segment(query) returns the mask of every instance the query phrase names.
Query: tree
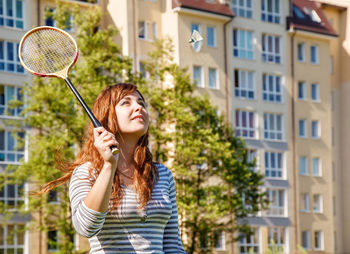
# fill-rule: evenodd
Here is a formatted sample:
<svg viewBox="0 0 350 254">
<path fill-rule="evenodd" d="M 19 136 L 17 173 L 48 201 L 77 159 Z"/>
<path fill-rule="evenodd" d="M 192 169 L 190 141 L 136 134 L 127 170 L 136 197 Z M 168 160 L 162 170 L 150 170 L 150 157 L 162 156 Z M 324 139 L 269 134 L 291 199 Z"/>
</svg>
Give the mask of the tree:
<svg viewBox="0 0 350 254">
<path fill-rule="evenodd" d="M 238 224 L 237 220 L 253 214 L 265 207 L 267 203 L 264 192 L 260 188 L 263 183 L 263 176 L 251 170 L 256 162 L 247 162 L 247 151 L 242 140 L 236 137 L 229 123 L 225 122 L 224 118 L 217 115 L 217 110 L 211 103 L 208 97 L 195 95 L 195 86 L 190 80 L 187 70 L 181 68 L 173 62 L 173 48 L 170 39 L 156 41 L 154 51 L 149 54 L 149 60 L 144 62 L 145 69 L 148 73 L 149 79 L 140 84 L 149 100 L 151 113 L 155 116 L 151 131 L 153 142 L 152 150 L 158 160 L 164 162 L 169 161 L 177 182 L 178 208 L 182 223 L 181 227 L 186 235 L 188 240 L 186 246 L 188 253 L 206 253 L 211 251 L 218 232 L 223 231 L 234 233 L 236 231 L 249 229 L 246 224 Z"/>
<path fill-rule="evenodd" d="M 29 152 L 28 161 L 24 161 L 20 166 L 9 166 L 2 177 L 19 184 L 29 182 L 40 186 L 62 175 L 55 163 L 55 154 L 59 153 L 62 158 L 72 161 L 81 144 L 88 119 L 75 97 L 63 80 L 52 78 L 35 78 L 32 84 L 27 84 L 24 90 L 27 98 L 25 110 L 23 112 L 24 120 L 14 123 L 19 130 L 30 126 L 31 130 L 28 134 L 29 146 Z M 70 74 L 70 78 L 87 104 L 91 105 L 101 90 L 107 86 L 121 81 L 132 82 L 133 78 L 131 74 L 131 62 L 129 58 L 122 55 L 118 46 L 114 43 L 113 39 L 117 34 L 117 30 L 111 26 L 103 30 L 98 28 L 101 20 L 101 10 L 97 7 L 92 7 L 88 10 L 82 12 L 76 4 L 72 10 L 71 4 L 65 5 L 58 1 L 54 12 L 48 12 L 56 22 L 57 26 L 63 29 L 70 25 L 69 20 L 70 15 L 74 17 L 74 31 L 79 50 L 79 58 Z M 60 253 L 74 253 L 74 230 L 72 226 L 67 185 L 63 185 L 44 195 L 28 195 L 29 202 L 28 206 L 24 211 L 31 214 L 35 217 L 32 229 L 46 232 L 57 229 L 59 236 L 59 243 L 58 248 Z M 59 203 L 49 201 L 57 195 Z M 8 212 L 8 207 L 3 207 L 2 212 Z M 37 187 L 34 191 L 38 191 Z"/>
</svg>

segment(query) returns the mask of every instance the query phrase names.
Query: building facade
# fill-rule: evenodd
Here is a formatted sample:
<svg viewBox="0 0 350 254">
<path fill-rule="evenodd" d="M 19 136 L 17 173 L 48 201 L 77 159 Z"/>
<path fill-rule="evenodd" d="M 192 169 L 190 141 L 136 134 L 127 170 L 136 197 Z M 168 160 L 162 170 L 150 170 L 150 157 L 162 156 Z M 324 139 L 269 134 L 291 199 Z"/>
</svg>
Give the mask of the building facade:
<svg viewBox="0 0 350 254">
<path fill-rule="evenodd" d="M 267 253 L 268 248 L 276 248 L 282 253 L 301 253 L 300 246 L 309 253 L 350 253 L 350 243 L 346 240 L 350 234 L 350 225 L 346 217 L 350 208 L 347 195 L 349 174 L 347 170 L 348 162 L 347 150 L 350 138 L 347 134 L 349 108 L 347 99 L 349 78 L 348 8 L 350 4 L 340 0 L 234 0 L 230 1 L 220 0 L 104 0 L 94 3 L 69 0 L 86 9 L 95 4 L 101 6 L 103 13 L 102 27 L 112 24 L 120 31 L 115 41 L 121 46 L 123 54 L 132 57 L 134 71 L 144 72 L 142 62 L 153 49 L 152 43 L 158 38 L 170 37 L 174 45 L 174 61 L 182 67 L 187 67 L 197 87 L 196 93 L 208 95 L 213 103 L 232 125 L 237 135 L 245 140 L 250 160 L 256 157 L 257 165 L 255 169 L 265 175 L 264 188 L 270 201 L 270 207 L 256 216 L 247 218 L 253 230 L 251 235 L 241 235 L 241 239 L 233 244 L 229 242 L 230 236 L 222 234 L 214 248 L 216 253 Z M 55 8 L 55 2 L 48 0 L 0 0 L 0 118 L 3 129 L 0 133 L 0 163 L 2 170 L 9 164 L 15 164 L 26 154 L 24 150 L 14 151 L 15 142 L 10 134 L 11 126 L 6 125 L 2 120 L 19 117 L 20 108 L 8 111 L 8 102 L 13 98 L 21 99 L 21 86 L 32 79 L 18 63 L 17 49 L 20 39 L 31 27 L 55 24 L 46 18 L 44 13 Z M 0 227 L 0 253 L 46 253 L 56 251 L 48 246 L 47 239 L 57 239 L 57 232 L 41 233 L 34 230 L 15 234 L 13 238 L 7 237 L 23 226 L 32 218 L 16 216 Z M 0 193 L 0 201 L 15 207 L 25 201 L 20 192 L 27 187 L 8 184 Z M 200 51 L 194 50 L 188 42 L 194 29 L 199 31 L 204 39 Z M 76 249 L 88 248 L 87 240 L 76 236 Z M 26 130 L 19 134 L 24 137 Z"/>
</svg>

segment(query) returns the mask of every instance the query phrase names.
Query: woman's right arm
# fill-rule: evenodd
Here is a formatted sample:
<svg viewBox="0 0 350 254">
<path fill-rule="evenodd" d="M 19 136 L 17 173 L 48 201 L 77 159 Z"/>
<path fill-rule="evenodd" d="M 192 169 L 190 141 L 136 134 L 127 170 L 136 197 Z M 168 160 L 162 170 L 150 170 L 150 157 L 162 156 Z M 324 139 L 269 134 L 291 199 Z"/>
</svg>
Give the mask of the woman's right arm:
<svg viewBox="0 0 350 254">
<path fill-rule="evenodd" d="M 78 233 L 86 237 L 91 237 L 100 231 L 104 223 L 105 217 L 107 213 L 117 162 L 117 155 L 115 158 L 110 149 L 110 145 L 117 145 L 117 144 L 113 135 L 105 131 L 106 130 L 102 127 L 94 129 L 95 146 L 103 158 L 104 160 L 104 165 L 99 174 L 93 186 L 91 187 L 89 179 L 89 171 L 88 164 L 85 164 L 77 168 L 73 173 L 69 187 L 71 204 L 73 225 Z"/>
</svg>

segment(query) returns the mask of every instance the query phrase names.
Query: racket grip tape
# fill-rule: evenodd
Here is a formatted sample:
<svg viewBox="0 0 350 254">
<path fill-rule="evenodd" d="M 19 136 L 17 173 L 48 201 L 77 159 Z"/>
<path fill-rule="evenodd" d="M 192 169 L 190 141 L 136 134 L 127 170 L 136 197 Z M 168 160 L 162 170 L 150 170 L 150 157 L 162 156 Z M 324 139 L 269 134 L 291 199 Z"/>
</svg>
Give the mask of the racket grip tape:
<svg viewBox="0 0 350 254">
<path fill-rule="evenodd" d="M 110 148 L 112 152 L 113 155 L 115 155 L 119 153 L 119 149 L 115 146 L 113 144 Z"/>
</svg>

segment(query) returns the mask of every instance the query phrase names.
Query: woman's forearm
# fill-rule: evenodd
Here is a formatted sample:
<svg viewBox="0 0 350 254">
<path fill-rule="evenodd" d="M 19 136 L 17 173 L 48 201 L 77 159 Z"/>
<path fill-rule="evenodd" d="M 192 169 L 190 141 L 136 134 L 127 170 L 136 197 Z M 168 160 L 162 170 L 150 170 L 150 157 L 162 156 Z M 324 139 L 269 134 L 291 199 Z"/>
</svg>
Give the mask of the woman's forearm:
<svg viewBox="0 0 350 254">
<path fill-rule="evenodd" d="M 107 211 L 112 190 L 112 187 L 116 170 L 116 165 L 109 163 L 105 162 L 103 167 L 94 184 L 87 196 L 85 197 L 84 202 L 87 207 L 95 211 L 99 212 L 103 212 Z"/>
</svg>

